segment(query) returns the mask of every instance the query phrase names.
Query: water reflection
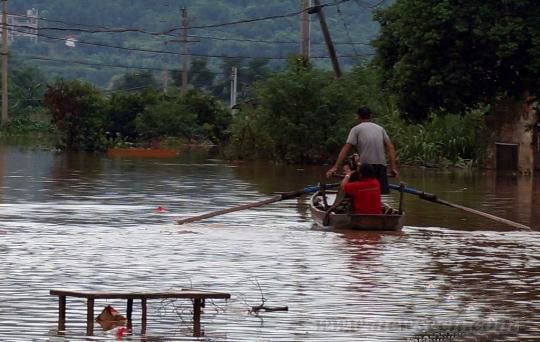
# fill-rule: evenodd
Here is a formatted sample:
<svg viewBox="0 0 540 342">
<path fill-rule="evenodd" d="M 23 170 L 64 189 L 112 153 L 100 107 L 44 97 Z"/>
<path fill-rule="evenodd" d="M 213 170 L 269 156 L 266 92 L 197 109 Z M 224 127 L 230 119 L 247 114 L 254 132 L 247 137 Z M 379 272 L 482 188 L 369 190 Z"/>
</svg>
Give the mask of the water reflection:
<svg viewBox="0 0 540 342">
<path fill-rule="evenodd" d="M 505 328 L 469 329 L 455 341 L 492 336 L 498 341 L 535 341 L 539 334 L 540 262 L 536 256 L 540 243 L 536 232 L 516 232 L 470 215 L 410 197 L 406 197 L 407 227 L 400 233 L 374 233 L 313 229 L 306 198 L 277 202 L 267 207 L 243 211 L 184 226 L 174 225 L 174 219 L 266 198 L 276 192 L 294 190 L 319 181 L 325 167 L 295 167 L 222 163 L 212 153 L 193 156 L 188 151 L 173 160 L 145 159 L 112 159 L 91 155 L 56 155 L 47 152 L 4 150 L 2 169 L 3 198 L 0 207 L 0 274 L 0 341 L 56 340 L 57 302 L 47 294 L 50 288 L 150 291 L 193 287 L 232 293 L 230 303 L 206 307 L 202 322 L 208 339 L 233 341 L 278 340 L 402 341 L 407 338 L 445 331 L 452 322 L 462 328 L 483 322 L 519 322 Z M 404 169 L 402 176 L 412 187 L 439 194 L 442 198 L 527 224 L 539 222 L 538 180 L 486 172 L 444 172 Z M 124 340 L 191 340 L 189 314 L 180 317 L 160 302 L 149 302 L 148 336 L 139 336 L 140 326 L 134 326 L 134 335 Z M 84 340 L 86 306 L 82 300 L 68 303 L 68 320 L 65 340 Z M 264 313 L 260 318 L 248 314 L 248 307 L 260 304 L 262 295 L 269 306 L 289 305 L 289 312 Z M 114 331 L 98 333 L 94 340 L 115 340 Z M 96 303 L 96 307 L 110 305 L 120 309 L 126 304 L 111 301 Z M 190 303 L 176 303 L 182 307 L 189 313 Z M 156 212 L 158 205 L 169 211 Z M 141 311 L 134 306 L 134 318 Z"/>
</svg>

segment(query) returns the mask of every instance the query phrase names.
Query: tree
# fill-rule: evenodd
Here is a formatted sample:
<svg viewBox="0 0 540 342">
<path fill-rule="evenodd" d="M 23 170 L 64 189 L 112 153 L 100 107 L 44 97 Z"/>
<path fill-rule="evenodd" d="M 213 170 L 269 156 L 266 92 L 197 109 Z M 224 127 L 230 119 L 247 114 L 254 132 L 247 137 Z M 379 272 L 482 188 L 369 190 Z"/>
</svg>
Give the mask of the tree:
<svg viewBox="0 0 540 342">
<path fill-rule="evenodd" d="M 235 116 L 231 129 L 229 152 L 236 158 L 263 158 L 296 163 L 326 160 L 329 155 L 337 152 L 354 120 L 354 101 L 350 95 L 351 84 L 349 80 L 336 80 L 332 73 L 313 69 L 292 57 L 287 70 L 255 83 L 252 91 L 253 101 L 242 105 L 240 112 Z"/>
<path fill-rule="evenodd" d="M 164 137 L 180 137 L 190 141 L 198 141 L 209 140 L 216 144 L 223 141 L 227 136 L 227 130 L 231 119 L 229 111 L 222 107 L 215 98 L 204 94 L 196 90 L 191 90 L 184 96 L 174 96 L 166 97 L 159 101 L 146 107 L 144 111 L 137 116 L 136 123 L 137 130 L 143 138 L 150 139 L 156 139 Z"/>
<path fill-rule="evenodd" d="M 197 124 L 204 130 L 205 138 L 209 139 L 212 143 L 217 144 L 226 140 L 228 136 L 228 128 L 232 119 L 230 111 L 222 106 L 215 97 L 210 96 L 198 91 L 189 91 L 183 99 L 183 102 L 190 111 L 197 114 Z"/>
<path fill-rule="evenodd" d="M 141 135 L 145 139 L 153 140 L 167 137 L 182 137 L 190 141 L 200 134 L 200 129 L 197 123 L 197 114 L 188 110 L 180 97 L 165 99 L 153 105 L 147 107 L 145 111 L 139 114 L 136 119 L 136 126 Z"/>
<path fill-rule="evenodd" d="M 92 151 L 104 150 L 106 148 L 105 127 L 106 118 L 105 115 L 105 99 L 96 88 L 89 84 L 77 80 L 69 81 L 60 80 L 48 87 L 45 96 L 45 102 L 52 116 L 53 123 L 56 125 L 60 134 L 58 143 L 59 147 L 73 150 Z"/>
<path fill-rule="evenodd" d="M 239 94 L 240 99 L 245 99 L 248 97 L 249 91 L 250 86 L 256 81 L 268 76 L 270 74 L 269 63 L 269 59 L 254 58 L 249 61 L 247 66 L 242 67 L 238 72 Z"/>
<path fill-rule="evenodd" d="M 198 90 L 205 91 L 209 91 L 213 86 L 215 77 L 215 73 L 211 71 L 208 67 L 208 60 L 204 58 L 194 58 L 191 63 L 191 66 L 189 72 L 189 84 Z M 173 70 L 171 73 L 174 85 L 181 88 L 182 82 L 182 72 L 179 70 Z"/>
<path fill-rule="evenodd" d="M 480 103 L 493 103 L 499 97 L 520 97 L 526 92 L 534 92 L 540 84 L 540 3 L 535 0 L 398 0 L 395 4 L 376 13 L 375 18 L 381 25 L 380 35 L 374 43 L 377 50 L 376 63 L 381 68 L 384 85 L 397 95 L 398 104 L 408 117 L 415 119 L 424 119 L 430 110 L 444 109 L 455 112 L 461 112 Z"/>
<path fill-rule="evenodd" d="M 43 108 L 43 103 L 42 98 L 45 91 L 46 85 L 45 77 L 38 69 L 30 67 L 14 67 L 9 74 L 10 82 L 9 90 L 10 96 L 10 111 L 14 116 L 18 116 L 28 114 L 36 110 L 36 108 Z"/>
<path fill-rule="evenodd" d="M 137 115 L 143 112 L 147 106 L 155 104 L 159 98 L 159 94 L 153 90 L 143 90 L 145 91 L 133 92 L 124 92 L 114 93 L 108 101 L 107 112 L 107 116 L 109 121 L 107 130 L 111 136 L 118 137 L 130 141 L 134 141 L 138 138 L 139 133 L 136 129 L 135 118 L 136 120 Z"/>
</svg>

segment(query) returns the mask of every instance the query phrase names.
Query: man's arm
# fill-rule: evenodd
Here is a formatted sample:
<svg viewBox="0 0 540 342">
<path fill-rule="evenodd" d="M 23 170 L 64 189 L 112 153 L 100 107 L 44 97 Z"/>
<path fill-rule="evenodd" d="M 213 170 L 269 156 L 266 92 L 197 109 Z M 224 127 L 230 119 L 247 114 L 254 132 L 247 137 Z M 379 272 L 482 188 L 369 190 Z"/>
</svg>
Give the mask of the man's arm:
<svg viewBox="0 0 540 342">
<path fill-rule="evenodd" d="M 388 154 L 390 166 L 390 171 L 392 175 L 396 177 L 399 176 L 399 172 L 397 168 L 396 159 L 396 153 L 395 148 L 392 142 L 388 139 L 389 140 L 385 140 L 385 147 Z"/>
<path fill-rule="evenodd" d="M 346 184 L 348 184 L 350 180 L 351 174 L 352 176 L 352 171 L 350 168 L 346 167 L 344 167 L 345 176 L 343 178 L 340 186 L 342 191 L 345 193 L 346 193 L 345 186 L 346 188 Z"/>
<path fill-rule="evenodd" d="M 345 159 L 347 156 L 350 149 L 352 145 L 348 143 L 346 143 L 342 148 L 334 165 L 331 169 L 328 170 L 326 174 L 327 178 L 330 178 L 334 172 L 336 172 L 342 164 Z"/>
</svg>

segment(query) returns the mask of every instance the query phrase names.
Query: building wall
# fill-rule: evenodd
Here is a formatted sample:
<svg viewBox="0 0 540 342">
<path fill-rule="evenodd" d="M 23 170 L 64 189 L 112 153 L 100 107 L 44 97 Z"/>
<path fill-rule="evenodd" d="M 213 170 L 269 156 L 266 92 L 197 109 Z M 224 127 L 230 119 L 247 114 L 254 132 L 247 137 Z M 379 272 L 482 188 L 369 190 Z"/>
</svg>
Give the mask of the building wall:
<svg viewBox="0 0 540 342">
<path fill-rule="evenodd" d="M 8 27 L 8 40 L 10 43 L 20 37 L 25 37 L 30 39 L 35 42 L 37 41 L 38 37 L 38 12 L 35 8 L 27 11 L 27 13 L 25 16 L 19 15 L 8 15 L 7 21 Z M 2 24 L 3 22 L 2 16 L 0 16 L 0 34 L 3 30 Z"/>
<path fill-rule="evenodd" d="M 523 174 L 532 174 L 535 168 L 540 167 L 540 145 L 538 145 L 538 131 L 536 127 L 538 121 L 538 102 L 536 98 L 526 96 L 520 101 L 507 100 L 499 103 L 493 107 L 492 112 L 486 116 L 486 124 L 489 129 L 490 134 L 485 163 L 484 167 L 494 169 L 500 167 L 497 164 L 497 143 L 508 144 L 516 144 L 518 149 L 517 164 L 518 171 Z"/>
<path fill-rule="evenodd" d="M 534 169 L 540 171 L 540 113 L 538 112 L 537 111 L 538 119 L 538 120 L 535 126 L 533 134 L 533 143 L 534 163 Z"/>
</svg>

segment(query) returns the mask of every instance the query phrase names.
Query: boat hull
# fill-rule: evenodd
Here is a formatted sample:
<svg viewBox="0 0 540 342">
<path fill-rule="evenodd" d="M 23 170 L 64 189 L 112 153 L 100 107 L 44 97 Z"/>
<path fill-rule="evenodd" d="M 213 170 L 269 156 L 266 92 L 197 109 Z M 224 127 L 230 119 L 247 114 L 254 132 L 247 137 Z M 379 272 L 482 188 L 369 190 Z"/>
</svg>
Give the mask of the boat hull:
<svg viewBox="0 0 540 342">
<path fill-rule="evenodd" d="M 333 213 L 327 214 L 321 206 L 316 203 L 322 203 L 322 201 L 316 199 L 321 198 L 321 193 L 315 193 L 310 200 L 310 208 L 311 214 L 316 224 L 323 227 L 329 227 L 337 229 L 347 229 L 371 231 L 398 231 L 403 228 L 405 217 L 404 213 L 400 214 L 397 210 L 386 206 L 386 210 L 387 214 L 373 215 L 345 214 Z"/>
</svg>

